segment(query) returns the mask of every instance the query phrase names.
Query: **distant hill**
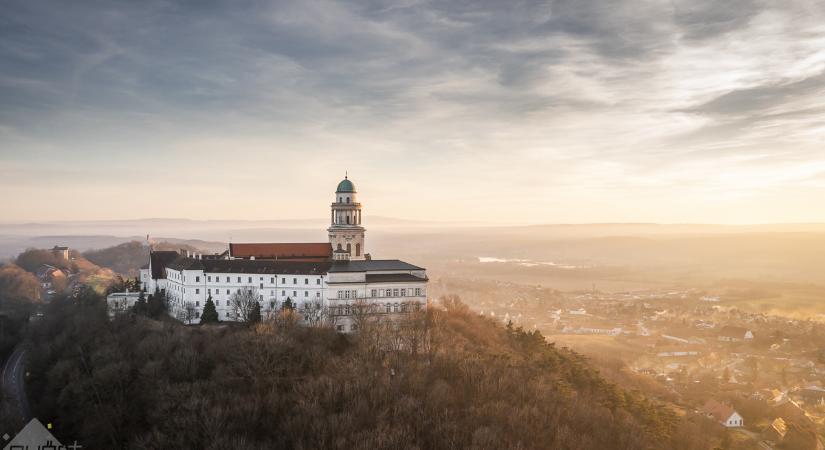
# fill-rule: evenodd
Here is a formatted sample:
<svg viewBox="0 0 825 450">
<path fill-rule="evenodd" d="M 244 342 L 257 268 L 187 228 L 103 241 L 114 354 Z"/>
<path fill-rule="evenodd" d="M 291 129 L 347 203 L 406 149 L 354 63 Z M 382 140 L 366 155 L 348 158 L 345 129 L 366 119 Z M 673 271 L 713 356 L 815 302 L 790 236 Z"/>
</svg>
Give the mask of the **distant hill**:
<svg viewBox="0 0 825 450">
<path fill-rule="evenodd" d="M 98 250 L 94 250 L 88 251 L 83 254 L 86 259 L 100 266 L 107 267 L 118 273 L 132 277 L 138 275 L 138 269 L 147 263 L 149 258 L 149 251 L 148 247 L 137 241 L 131 241 L 119 245 Z"/>
<path fill-rule="evenodd" d="M 149 259 L 149 245 L 136 241 L 130 241 L 125 243 L 110 247 L 87 251 L 82 255 L 88 260 L 100 266 L 109 268 L 123 276 L 134 277 L 138 275 L 138 270 L 147 264 Z M 169 238 L 153 243 L 154 250 L 187 250 L 200 253 L 211 253 L 223 251 L 227 246 L 222 243 L 217 243 L 195 240 L 185 240 Z"/>
</svg>

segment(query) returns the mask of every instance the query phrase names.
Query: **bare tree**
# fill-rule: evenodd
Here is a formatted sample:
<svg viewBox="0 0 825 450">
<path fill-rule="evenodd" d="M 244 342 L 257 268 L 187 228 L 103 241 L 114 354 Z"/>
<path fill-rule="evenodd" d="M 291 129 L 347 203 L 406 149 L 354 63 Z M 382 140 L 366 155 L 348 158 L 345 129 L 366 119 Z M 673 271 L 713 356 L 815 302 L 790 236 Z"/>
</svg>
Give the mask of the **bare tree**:
<svg viewBox="0 0 825 450">
<path fill-rule="evenodd" d="M 193 302 L 190 301 L 185 303 L 183 308 L 180 314 L 181 320 L 190 325 L 195 318 L 197 310 Z"/>
<path fill-rule="evenodd" d="M 430 316 L 426 310 L 411 310 L 400 320 L 398 331 L 405 350 L 414 356 L 420 353 L 429 355 L 432 351 L 433 345 L 433 337 L 431 331 L 431 323 Z"/>
<path fill-rule="evenodd" d="M 334 326 L 337 316 L 333 314 L 329 308 L 316 301 L 313 303 L 306 302 L 300 312 L 302 317 L 307 326 L 312 327 L 323 327 Z"/>
<path fill-rule="evenodd" d="M 355 299 L 357 300 L 349 305 L 352 321 L 356 328 L 359 332 L 366 331 L 368 332 L 372 325 L 377 324 L 379 320 L 378 313 L 379 312 L 376 304 L 362 299 Z"/>
<path fill-rule="evenodd" d="M 253 287 L 248 287 L 248 288 L 237 291 L 230 296 L 230 304 L 233 313 L 236 320 L 244 322 L 249 322 L 253 317 L 255 309 L 260 306 L 259 301 L 259 295 L 257 289 Z"/>
</svg>

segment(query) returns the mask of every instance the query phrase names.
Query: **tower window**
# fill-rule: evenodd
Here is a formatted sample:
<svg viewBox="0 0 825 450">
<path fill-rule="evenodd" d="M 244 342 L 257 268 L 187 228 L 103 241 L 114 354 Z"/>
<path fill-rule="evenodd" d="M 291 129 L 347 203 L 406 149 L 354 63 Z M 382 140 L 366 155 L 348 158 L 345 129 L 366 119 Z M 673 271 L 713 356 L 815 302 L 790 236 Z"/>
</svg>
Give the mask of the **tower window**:
<svg viewBox="0 0 825 450">
<path fill-rule="evenodd" d="M 349 243 L 347 243 L 347 247 L 346 249 L 347 253 L 350 253 L 351 255 L 351 244 Z"/>
<path fill-rule="evenodd" d="M 361 247 L 360 243 L 356 243 L 356 256 L 361 256 Z"/>
<path fill-rule="evenodd" d="M 350 197 L 346 197 L 346 203 L 350 203 Z"/>
</svg>

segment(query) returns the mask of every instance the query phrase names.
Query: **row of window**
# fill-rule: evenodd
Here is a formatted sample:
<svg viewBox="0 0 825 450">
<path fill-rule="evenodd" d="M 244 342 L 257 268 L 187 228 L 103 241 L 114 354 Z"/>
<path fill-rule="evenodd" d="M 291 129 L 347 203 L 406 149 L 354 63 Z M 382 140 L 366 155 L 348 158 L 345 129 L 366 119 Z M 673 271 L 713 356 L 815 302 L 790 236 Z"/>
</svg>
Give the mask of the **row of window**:
<svg viewBox="0 0 825 450">
<path fill-rule="evenodd" d="M 417 296 L 421 296 L 422 292 L 421 288 L 394 288 L 390 289 L 370 289 L 370 298 L 391 297 L 396 297 Z M 337 299 L 353 299 L 357 298 L 357 290 L 339 290 L 337 293 Z"/>
<path fill-rule="evenodd" d="M 360 313 L 392 313 L 420 311 L 422 304 L 417 302 L 403 302 L 401 303 L 389 303 L 383 304 L 379 303 L 366 305 L 352 305 L 348 304 L 339 306 L 331 306 L 330 311 L 332 315 L 352 315 Z"/>
<path fill-rule="evenodd" d="M 208 275 L 207 280 L 209 283 L 213 282 L 213 277 L 215 283 L 221 283 L 221 277 Z M 293 276 L 292 281 L 292 285 L 299 285 L 299 278 Z M 310 285 L 310 278 L 303 278 L 303 285 Z M 281 284 L 287 284 L 288 277 L 281 277 Z M 225 283 L 232 283 L 230 276 L 225 276 Z M 243 277 L 236 276 L 237 283 L 243 283 Z M 270 277 L 269 284 L 275 284 L 276 277 Z M 315 278 L 316 285 L 321 285 L 321 278 Z M 264 277 L 259 277 L 260 286 L 262 286 L 264 281 Z M 253 277 L 247 277 L 247 283 L 252 283 Z M 200 276 L 196 276 L 196 282 L 200 282 Z"/>
<path fill-rule="evenodd" d="M 421 296 L 422 292 L 421 288 L 410 289 L 400 288 L 394 288 L 392 289 L 371 289 L 371 297 L 404 297 L 408 295 L 413 296 Z"/>
<path fill-rule="evenodd" d="M 171 279 L 184 282 L 186 281 L 186 276 L 176 271 L 168 271 L 167 275 Z M 210 282 L 220 283 L 222 277 L 217 275 L 206 275 L 207 282 L 212 283 Z M 299 277 L 292 277 L 291 279 L 293 285 L 299 285 Z M 310 285 L 310 278 L 305 277 L 300 279 L 302 279 L 304 285 Z M 224 276 L 225 283 L 232 283 L 232 276 Z M 242 276 L 236 276 L 236 283 L 244 283 Z M 276 281 L 276 277 L 269 277 L 269 284 L 275 284 Z M 249 275 L 246 279 L 246 283 L 252 283 L 254 278 Z M 288 277 L 281 277 L 281 284 L 287 284 Z M 321 285 L 321 278 L 315 278 L 316 285 Z M 195 276 L 195 282 L 200 284 L 200 276 Z M 259 277 L 260 284 L 263 285 L 265 277 Z"/>
</svg>

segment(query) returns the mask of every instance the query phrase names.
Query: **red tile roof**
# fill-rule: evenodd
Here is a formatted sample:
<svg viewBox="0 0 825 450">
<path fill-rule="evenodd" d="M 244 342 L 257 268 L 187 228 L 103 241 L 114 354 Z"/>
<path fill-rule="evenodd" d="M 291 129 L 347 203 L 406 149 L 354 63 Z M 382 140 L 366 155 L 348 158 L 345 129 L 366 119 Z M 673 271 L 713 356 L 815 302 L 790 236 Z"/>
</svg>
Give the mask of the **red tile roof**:
<svg viewBox="0 0 825 450">
<path fill-rule="evenodd" d="M 721 403 L 712 399 L 707 401 L 702 410 L 706 415 L 712 416 L 718 421 L 724 423 L 735 411 L 733 407 L 729 405 Z"/>
<path fill-rule="evenodd" d="M 330 243 L 231 243 L 229 246 L 230 255 L 235 258 L 247 258 L 254 257 L 257 259 L 272 259 L 298 261 L 322 261 L 329 260 L 332 255 L 332 247 Z"/>
</svg>

